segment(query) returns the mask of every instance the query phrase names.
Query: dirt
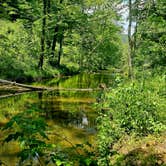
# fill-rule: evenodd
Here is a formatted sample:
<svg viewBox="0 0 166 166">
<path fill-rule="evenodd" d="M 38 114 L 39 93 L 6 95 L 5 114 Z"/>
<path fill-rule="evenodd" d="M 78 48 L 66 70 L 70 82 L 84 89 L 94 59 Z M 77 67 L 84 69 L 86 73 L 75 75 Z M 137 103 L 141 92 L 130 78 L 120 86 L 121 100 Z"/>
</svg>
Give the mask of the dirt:
<svg viewBox="0 0 166 166">
<path fill-rule="evenodd" d="M 166 135 L 165 133 L 159 136 L 151 136 L 153 135 L 148 136 L 145 138 L 141 138 L 137 139 L 133 138 L 132 139 L 128 137 L 123 140 L 120 141 L 115 147 L 115 148 L 118 152 L 120 157 L 116 159 L 116 162 L 113 158 L 115 157 L 113 155 L 112 159 L 113 163 L 113 165 L 126 166 L 166 166 Z"/>
</svg>

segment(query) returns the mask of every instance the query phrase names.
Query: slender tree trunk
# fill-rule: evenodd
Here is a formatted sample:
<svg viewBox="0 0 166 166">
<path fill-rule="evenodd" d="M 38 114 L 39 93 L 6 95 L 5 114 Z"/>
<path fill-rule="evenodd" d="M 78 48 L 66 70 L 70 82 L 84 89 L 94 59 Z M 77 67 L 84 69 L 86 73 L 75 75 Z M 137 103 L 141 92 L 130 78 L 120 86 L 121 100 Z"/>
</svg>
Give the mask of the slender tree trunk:
<svg viewBox="0 0 166 166">
<path fill-rule="evenodd" d="M 59 46 L 58 61 L 57 61 L 57 65 L 58 67 L 60 66 L 61 57 L 63 53 L 63 39 L 64 39 L 64 37 L 62 33 L 60 38 L 60 41 L 59 42 L 61 42 L 59 43 L 61 45 Z M 62 32 L 63 33 L 63 32 Z"/>
<path fill-rule="evenodd" d="M 135 57 L 137 46 L 137 34 L 138 24 L 139 16 L 139 12 L 138 10 L 135 16 L 135 22 L 136 24 L 134 29 L 133 40 L 133 57 Z M 136 0 L 135 3 L 135 8 L 138 9 L 139 9 L 139 5 L 140 1 L 138 0 Z"/>
<path fill-rule="evenodd" d="M 47 44 L 47 52 L 50 56 L 51 52 L 51 47 L 52 41 L 50 35 L 47 35 L 46 46 Z M 49 15 L 51 12 L 51 1 L 49 0 L 47 0 L 47 19 L 51 18 L 50 17 L 50 15 Z M 49 31 L 48 28 L 47 31 Z"/>
<path fill-rule="evenodd" d="M 135 27 L 134 31 L 135 29 L 134 33 L 133 44 L 133 57 L 135 57 L 137 46 L 137 29 L 138 23 L 136 18 L 136 23 Z"/>
<path fill-rule="evenodd" d="M 132 6 L 132 0 L 129 0 L 129 18 L 128 33 L 128 39 L 129 45 L 128 60 L 128 74 L 129 78 L 133 79 L 133 71 L 132 60 L 133 48 L 132 33 L 132 12 L 131 14 Z"/>
<path fill-rule="evenodd" d="M 52 43 L 51 54 L 54 59 L 55 56 L 55 50 L 58 36 L 59 31 L 59 27 L 56 23 L 54 30 L 54 34 Z M 60 0 L 60 4 L 62 4 L 63 0 Z"/>
<path fill-rule="evenodd" d="M 51 1 L 49 0 L 47 0 L 47 13 L 49 14 L 50 13 L 51 5 Z"/>
<path fill-rule="evenodd" d="M 58 31 L 59 27 L 56 25 L 54 30 L 54 34 L 52 44 L 51 54 L 54 59 L 55 56 L 55 50 L 57 41 Z"/>
<path fill-rule="evenodd" d="M 47 11 L 46 13 L 47 9 L 46 11 L 47 5 L 47 0 L 43 0 L 43 14 L 44 16 L 42 20 L 42 27 L 41 42 L 41 53 L 38 66 L 41 70 L 42 69 L 44 60 L 45 48 L 45 41 L 46 27 L 46 17 Z"/>
</svg>

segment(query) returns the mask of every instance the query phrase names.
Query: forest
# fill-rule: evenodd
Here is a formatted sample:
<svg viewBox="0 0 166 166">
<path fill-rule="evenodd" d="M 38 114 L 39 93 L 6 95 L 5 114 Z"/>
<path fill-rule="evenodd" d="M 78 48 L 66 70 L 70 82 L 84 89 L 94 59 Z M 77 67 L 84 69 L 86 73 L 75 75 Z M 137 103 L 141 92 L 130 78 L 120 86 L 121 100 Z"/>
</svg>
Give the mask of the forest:
<svg viewBox="0 0 166 166">
<path fill-rule="evenodd" d="M 166 166 L 166 47 L 166 0 L 160 0 L 0 0 L 0 166 L 98 166 Z"/>
</svg>

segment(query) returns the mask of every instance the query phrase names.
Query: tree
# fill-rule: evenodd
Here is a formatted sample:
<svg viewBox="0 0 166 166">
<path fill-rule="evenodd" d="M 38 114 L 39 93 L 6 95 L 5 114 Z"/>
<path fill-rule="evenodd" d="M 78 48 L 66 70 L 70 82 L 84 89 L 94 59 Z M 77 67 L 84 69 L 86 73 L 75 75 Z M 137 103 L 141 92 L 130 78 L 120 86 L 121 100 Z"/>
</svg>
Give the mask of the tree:
<svg viewBox="0 0 166 166">
<path fill-rule="evenodd" d="M 138 5 L 138 14 L 137 21 L 138 23 L 137 28 L 137 32 L 136 36 L 137 40 L 136 47 L 136 57 L 134 61 L 137 66 L 144 66 L 153 68 L 166 65 L 165 64 L 166 57 L 165 54 L 165 45 L 166 33 L 165 29 L 166 23 L 166 17 L 165 12 L 166 2 L 162 0 L 152 1 L 154 0 L 149 0 L 147 1 L 141 1 L 143 2 Z"/>
<path fill-rule="evenodd" d="M 128 41 L 129 45 L 128 58 L 128 74 L 129 78 L 133 79 L 133 66 L 132 62 L 133 64 L 132 60 L 133 62 L 134 48 L 133 37 L 132 30 L 133 16 L 132 12 L 133 6 L 132 8 L 133 4 L 132 0 L 129 0 L 128 2 L 129 16 L 128 21 L 129 19 L 128 30 Z"/>
<path fill-rule="evenodd" d="M 94 2 L 92 1 L 85 5 L 83 10 L 85 17 L 86 24 L 82 25 L 81 31 L 80 36 L 81 34 L 81 45 L 80 49 L 83 55 L 87 55 L 85 56 L 81 56 L 81 61 L 83 61 L 79 64 L 83 64 L 83 67 L 90 70 L 106 69 L 108 66 L 113 65 L 111 66 L 116 66 L 120 60 L 121 53 L 119 48 L 118 45 L 120 45 L 119 39 L 117 34 L 120 33 L 120 28 L 118 28 L 117 23 L 118 17 L 116 9 L 117 2 L 116 1 L 112 2 L 108 1 L 100 1 Z"/>
<path fill-rule="evenodd" d="M 57 68 L 69 68 L 74 71 L 79 69 L 86 70 L 92 70 L 105 69 L 111 66 L 118 66 L 121 54 L 120 43 L 118 33 L 120 33 L 120 29 L 117 22 L 119 18 L 116 8 L 118 1 L 107 1 L 100 0 L 96 2 L 92 0 L 87 1 L 75 0 L 70 1 L 66 0 L 53 1 L 51 0 L 17 0 L 14 5 L 14 0 L 9 0 L 5 2 L 0 1 L 0 8 L 3 9 L 0 15 L 5 19 L 15 23 L 19 22 L 24 28 L 28 37 L 28 53 L 26 56 L 34 57 L 32 64 L 37 67 L 32 69 L 42 74 L 49 68 L 49 71 L 54 70 Z"/>
<path fill-rule="evenodd" d="M 47 7 L 47 0 L 43 0 L 43 12 L 42 27 L 41 42 L 41 53 L 39 61 L 38 67 L 42 69 L 43 65 L 44 58 L 45 52 L 45 45 L 46 31 L 46 21 Z"/>
</svg>

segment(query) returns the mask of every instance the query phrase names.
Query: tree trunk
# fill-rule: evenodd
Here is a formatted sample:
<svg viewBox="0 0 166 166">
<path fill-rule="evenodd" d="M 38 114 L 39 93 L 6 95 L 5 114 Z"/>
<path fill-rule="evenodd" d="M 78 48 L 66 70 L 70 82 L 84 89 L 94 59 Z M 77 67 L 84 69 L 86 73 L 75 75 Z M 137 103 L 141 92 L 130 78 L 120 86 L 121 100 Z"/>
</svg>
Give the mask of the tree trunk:
<svg viewBox="0 0 166 166">
<path fill-rule="evenodd" d="M 133 39 L 133 57 L 135 57 L 137 46 L 137 28 L 138 24 L 136 19 L 136 21 L 135 30 L 133 36 L 134 34 Z"/>
<path fill-rule="evenodd" d="M 51 44 L 52 41 L 50 35 L 45 35 L 47 36 L 46 43 L 47 48 L 47 52 L 50 56 L 51 52 L 50 53 L 51 50 L 51 46 L 52 42 Z M 49 15 L 51 12 L 51 1 L 49 0 L 47 0 L 47 19 L 51 18 L 50 17 L 50 15 Z M 48 31 L 49 31 L 48 27 L 47 30 Z"/>
<path fill-rule="evenodd" d="M 129 0 L 129 18 L 128 33 L 128 39 L 129 45 L 128 60 L 128 74 L 129 78 L 133 79 L 133 75 L 132 60 L 133 49 L 132 34 L 132 0 Z"/>
<path fill-rule="evenodd" d="M 133 40 L 133 57 L 135 57 L 137 46 L 137 34 L 138 26 L 139 14 L 139 10 L 138 12 L 137 10 L 135 17 L 135 22 L 136 24 L 134 29 Z M 140 1 L 138 0 L 136 0 L 135 3 L 135 8 L 138 10 L 139 9 L 139 5 Z"/>
<path fill-rule="evenodd" d="M 49 0 L 47 0 L 47 13 L 49 14 L 50 13 L 51 5 L 51 1 Z"/>
<path fill-rule="evenodd" d="M 23 84 L 18 83 L 14 82 L 1 79 L 0 78 L 0 83 L 3 84 L 9 85 L 7 84 L 20 87 L 29 89 L 34 91 L 37 90 L 48 90 L 51 88 L 41 87 L 37 87 L 29 85 Z"/>
<path fill-rule="evenodd" d="M 52 43 L 51 54 L 54 59 L 55 56 L 55 50 L 58 37 L 59 29 L 59 27 L 56 23 L 54 30 L 54 34 Z M 60 0 L 60 4 L 62 4 L 63 0 Z M 59 18 L 58 19 L 59 21 Z"/>
<path fill-rule="evenodd" d="M 64 37 L 63 34 L 63 30 L 60 38 L 60 39 L 59 43 L 60 41 L 59 45 L 60 43 L 58 57 L 57 65 L 59 68 L 60 64 L 61 57 L 63 53 L 63 41 Z"/>
<path fill-rule="evenodd" d="M 42 69 L 44 60 L 45 48 L 45 41 L 46 27 L 46 17 L 47 11 L 46 13 L 47 9 L 46 11 L 47 7 L 47 0 L 43 0 L 43 16 L 44 14 L 42 21 L 42 27 L 41 42 L 41 53 L 38 66 L 41 70 Z"/>
<path fill-rule="evenodd" d="M 52 44 L 51 54 L 54 59 L 55 56 L 55 50 L 57 39 L 58 33 L 58 29 L 59 29 L 58 25 L 56 25 L 54 30 L 54 34 Z"/>
</svg>

